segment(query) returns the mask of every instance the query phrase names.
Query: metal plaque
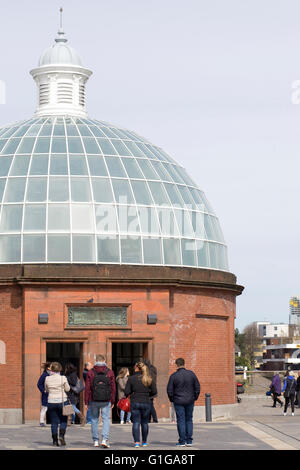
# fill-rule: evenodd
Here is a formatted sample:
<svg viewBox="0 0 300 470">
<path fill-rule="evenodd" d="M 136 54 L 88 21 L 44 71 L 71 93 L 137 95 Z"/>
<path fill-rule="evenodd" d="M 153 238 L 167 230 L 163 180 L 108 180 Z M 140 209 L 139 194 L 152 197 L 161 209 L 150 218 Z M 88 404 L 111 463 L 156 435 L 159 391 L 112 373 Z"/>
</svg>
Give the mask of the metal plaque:
<svg viewBox="0 0 300 470">
<path fill-rule="evenodd" d="M 68 326 L 127 326 L 127 307 L 68 307 Z"/>
</svg>

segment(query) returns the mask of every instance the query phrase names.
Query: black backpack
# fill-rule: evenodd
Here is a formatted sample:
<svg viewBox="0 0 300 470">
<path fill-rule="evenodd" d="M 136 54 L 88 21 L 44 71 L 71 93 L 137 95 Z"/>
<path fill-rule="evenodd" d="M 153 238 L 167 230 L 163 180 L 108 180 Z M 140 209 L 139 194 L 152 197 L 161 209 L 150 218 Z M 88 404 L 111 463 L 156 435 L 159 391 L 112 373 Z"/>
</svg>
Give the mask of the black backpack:
<svg viewBox="0 0 300 470">
<path fill-rule="evenodd" d="M 296 382 L 295 378 L 294 380 L 293 378 L 292 380 L 287 378 L 286 381 L 286 388 L 284 392 L 284 396 L 285 398 L 289 398 L 291 394 L 295 394 Z"/>
<path fill-rule="evenodd" d="M 95 369 L 93 369 L 95 375 L 93 380 L 92 391 L 92 397 L 93 401 L 106 402 L 110 401 L 111 395 L 111 387 L 109 378 L 107 375 L 108 370 L 104 372 L 97 373 Z"/>
</svg>

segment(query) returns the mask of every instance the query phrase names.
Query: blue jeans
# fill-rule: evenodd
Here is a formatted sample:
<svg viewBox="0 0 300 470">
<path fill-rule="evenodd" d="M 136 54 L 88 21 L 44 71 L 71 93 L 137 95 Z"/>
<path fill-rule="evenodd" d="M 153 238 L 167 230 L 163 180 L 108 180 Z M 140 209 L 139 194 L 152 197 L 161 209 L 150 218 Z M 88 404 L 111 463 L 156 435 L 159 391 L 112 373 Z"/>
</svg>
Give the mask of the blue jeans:
<svg viewBox="0 0 300 470">
<path fill-rule="evenodd" d="M 91 410 L 89 405 L 87 411 L 86 416 L 86 420 L 87 424 L 91 424 Z"/>
<path fill-rule="evenodd" d="M 122 410 L 120 410 L 120 421 L 124 421 L 125 415 L 126 412 Z M 127 412 L 127 417 L 126 421 L 128 422 L 130 421 L 131 413 L 132 412 Z"/>
<path fill-rule="evenodd" d="M 75 414 L 79 414 L 80 412 L 81 411 L 77 408 L 76 404 L 72 404 L 74 412 L 73 416 L 72 414 L 72 418 L 71 422 L 74 423 L 75 421 Z"/>
<path fill-rule="evenodd" d="M 177 428 L 179 436 L 179 444 L 192 444 L 193 438 L 192 439 L 193 433 L 193 417 L 194 403 L 186 405 L 181 405 L 174 403 L 175 413 L 176 411 L 177 424 Z"/>
<path fill-rule="evenodd" d="M 90 402 L 89 406 L 91 415 L 91 427 L 92 437 L 94 441 L 99 441 L 99 415 L 101 409 L 101 414 L 103 423 L 102 430 L 102 439 L 109 439 L 110 426 L 111 410 L 111 402 Z"/>
<path fill-rule="evenodd" d="M 147 442 L 147 438 L 149 429 L 148 422 L 149 424 L 149 419 L 151 407 L 151 403 L 141 403 L 131 402 L 131 419 L 133 424 L 132 428 L 132 432 L 134 440 L 134 442 L 140 442 L 140 427 L 142 432 L 142 442 Z"/>
<path fill-rule="evenodd" d="M 62 403 L 48 403 L 48 408 L 49 416 L 51 424 L 51 429 L 52 435 L 57 435 L 58 433 L 58 426 L 60 426 L 60 431 L 65 431 L 67 427 L 67 416 L 62 415 Z M 63 403 L 66 405 L 68 402 Z"/>
</svg>

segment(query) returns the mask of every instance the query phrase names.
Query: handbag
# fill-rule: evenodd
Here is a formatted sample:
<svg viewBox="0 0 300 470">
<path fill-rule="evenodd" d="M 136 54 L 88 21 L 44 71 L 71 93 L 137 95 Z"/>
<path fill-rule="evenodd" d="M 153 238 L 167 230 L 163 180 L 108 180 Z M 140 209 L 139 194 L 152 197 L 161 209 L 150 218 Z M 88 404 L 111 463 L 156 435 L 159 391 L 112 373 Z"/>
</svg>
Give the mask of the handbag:
<svg viewBox="0 0 300 470">
<path fill-rule="evenodd" d="M 117 406 L 120 409 L 125 412 L 130 412 L 130 401 L 129 399 L 124 397 L 125 398 L 122 398 L 118 401 Z"/>
<path fill-rule="evenodd" d="M 74 414 L 74 411 L 73 406 L 68 397 L 67 399 L 69 402 L 70 403 L 66 405 L 64 404 L 63 391 L 63 378 L 61 382 L 62 390 L 62 415 L 65 416 L 69 416 Z"/>
</svg>

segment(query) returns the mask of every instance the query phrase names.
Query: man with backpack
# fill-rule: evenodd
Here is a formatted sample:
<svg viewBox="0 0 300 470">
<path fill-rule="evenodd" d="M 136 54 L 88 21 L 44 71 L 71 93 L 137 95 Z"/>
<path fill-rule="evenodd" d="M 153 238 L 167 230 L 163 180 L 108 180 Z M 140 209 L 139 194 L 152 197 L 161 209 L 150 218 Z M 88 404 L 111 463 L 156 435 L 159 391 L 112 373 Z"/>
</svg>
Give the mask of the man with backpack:
<svg viewBox="0 0 300 470">
<path fill-rule="evenodd" d="M 109 437 L 111 417 L 111 409 L 114 405 L 116 392 L 115 376 L 113 371 L 108 368 L 105 362 L 105 357 L 102 355 L 97 355 L 95 364 L 93 368 L 87 372 L 85 388 L 85 405 L 91 409 L 91 430 L 94 443 L 94 447 L 99 447 L 99 421 L 100 409 L 103 423 L 102 432 L 102 441 L 101 446 L 105 448 L 109 448 Z"/>
</svg>

